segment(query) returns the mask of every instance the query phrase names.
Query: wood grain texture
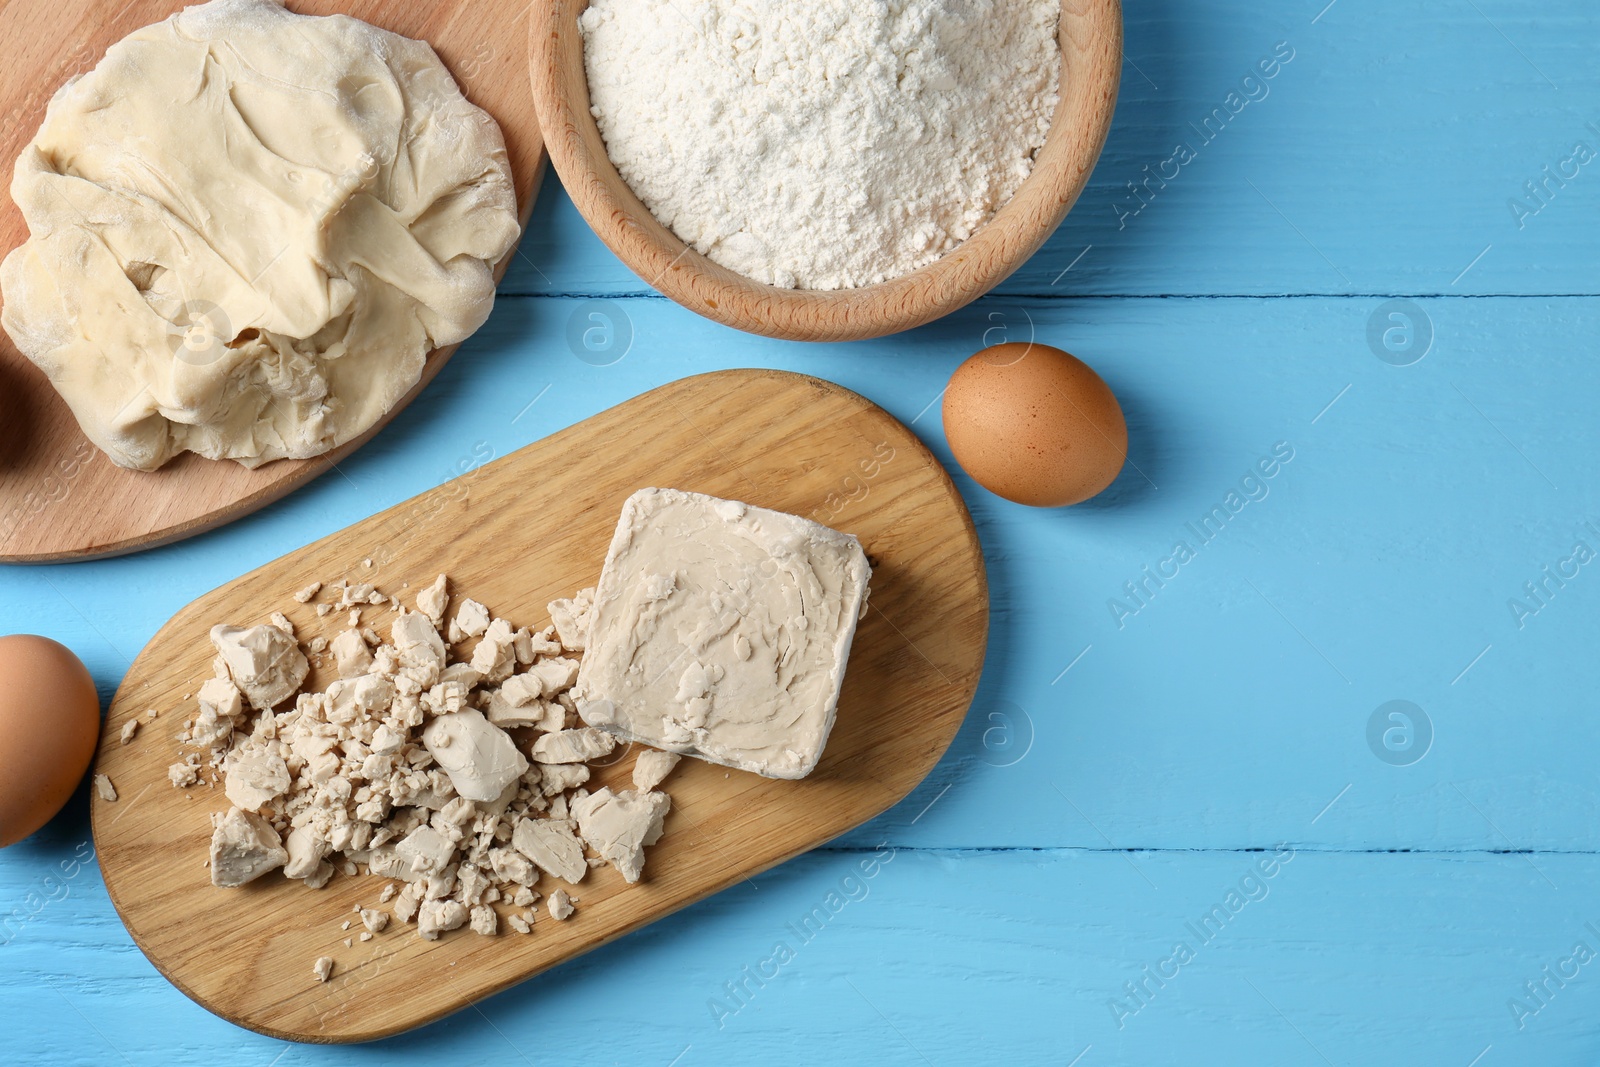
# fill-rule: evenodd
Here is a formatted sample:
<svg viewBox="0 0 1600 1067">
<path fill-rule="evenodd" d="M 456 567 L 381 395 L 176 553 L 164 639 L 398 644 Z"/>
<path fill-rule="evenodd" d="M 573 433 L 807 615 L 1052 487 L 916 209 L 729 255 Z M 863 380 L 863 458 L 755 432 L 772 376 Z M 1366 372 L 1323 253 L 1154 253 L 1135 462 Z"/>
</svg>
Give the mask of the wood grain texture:
<svg viewBox="0 0 1600 1067">
<path fill-rule="evenodd" d="M 680 380 L 625 403 L 241 577 L 180 610 L 133 663 L 111 707 L 96 769 L 115 782 L 122 799 L 93 804 L 95 842 L 108 890 L 131 934 L 160 971 L 200 1004 L 243 1026 L 276 1036 L 319 1042 L 368 1040 L 420 1025 L 627 932 L 828 840 L 882 811 L 911 791 L 940 758 L 966 713 L 982 666 L 987 628 L 987 592 L 981 553 L 970 519 L 943 468 L 904 426 L 863 398 L 818 379 L 772 371 L 727 371 Z M 800 782 L 774 781 L 686 759 L 666 786 L 675 801 L 661 843 L 651 849 L 645 882 L 629 887 L 609 868 L 595 872 L 575 891 L 580 911 L 565 924 L 542 915 L 533 935 L 484 938 L 462 930 L 433 945 L 399 922 L 373 941 L 343 950 L 340 924 L 357 904 L 373 904 L 383 879 L 340 877 L 319 893 L 272 875 L 235 892 L 213 888 L 205 864 L 209 810 L 227 806 L 216 793 L 175 791 L 164 778 L 194 688 L 210 671 L 209 626 L 224 619 L 251 624 L 282 607 L 305 639 L 343 627 L 338 615 L 322 620 L 288 595 L 311 580 L 359 575 L 376 555 L 388 574 L 410 576 L 406 600 L 443 569 L 456 589 L 515 622 L 544 623 L 546 602 L 595 581 L 624 498 L 647 485 L 675 486 L 825 518 L 833 497 L 859 484 L 849 531 L 858 535 L 875 567 L 869 611 L 857 632 L 834 732 L 817 771 Z M 153 706 L 163 715 L 127 747 L 116 738 L 122 724 Z M 335 977 L 323 986 L 310 980 L 310 964 L 324 953 L 336 959 Z M 597 784 L 625 783 L 633 761 L 627 757 L 596 775 Z M 879 473 L 867 480 L 861 464 L 877 457 Z M 390 611 L 362 621 L 385 628 Z"/>
<path fill-rule="evenodd" d="M 370 439 L 430 382 L 458 346 L 434 350 L 427 359 L 418 382 L 387 415 L 365 433 L 319 458 L 270 462 L 255 469 L 185 453 L 153 473 L 118 468 L 83 435 L 69 409 L 44 376 L 0 332 L 0 562 L 37 562 L 109 556 L 170 542 L 212 528 L 268 504 L 323 473 Z M 289 7 L 305 15 L 343 13 L 432 45 L 471 101 L 495 117 L 507 141 L 521 218 L 525 223 L 542 174 L 544 157 L 525 77 L 525 48 L 518 24 L 527 12 L 524 0 L 461 0 L 423 4 L 392 0 L 294 0 Z M 51 95 L 69 78 L 92 69 L 110 45 L 141 26 L 157 22 L 185 6 L 180 0 L 132 0 L 108 20 L 104 4 L 88 0 L 22 0 L 0 6 L 0 39 L 7 42 L 5 72 L 0 78 L 0 157 L 9 183 L 9 167 L 37 130 Z M 9 195 L 0 202 L 0 256 L 24 242 L 28 229 Z M 50 506 L 69 492 L 98 502 L 64 517 Z M 501 277 L 514 251 L 495 267 Z"/>
<path fill-rule="evenodd" d="M 530 23 L 530 69 L 535 103 L 553 164 L 577 208 L 601 239 L 640 278 L 689 309 L 737 329 L 790 340 L 829 341 L 869 338 L 897 332 L 931 321 L 982 296 L 1026 261 L 1060 224 L 1088 180 L 1107 135 L 1116 98 L 1121 62 L 1122 29 L 1119 0 L 1062 0 L 1059 38 L 1062 56 L 1061 99 L 1033 172 L 1009 203 L 959 247 L 921 269 L 879 284 L 835 291 L 785 289 L 759 283 L 715 263 L 687 245 L 653 217 L 611 164 L 590 107 L 577 19 L 588 0 L 551 0 L 539 7 Z"/>
</svg>

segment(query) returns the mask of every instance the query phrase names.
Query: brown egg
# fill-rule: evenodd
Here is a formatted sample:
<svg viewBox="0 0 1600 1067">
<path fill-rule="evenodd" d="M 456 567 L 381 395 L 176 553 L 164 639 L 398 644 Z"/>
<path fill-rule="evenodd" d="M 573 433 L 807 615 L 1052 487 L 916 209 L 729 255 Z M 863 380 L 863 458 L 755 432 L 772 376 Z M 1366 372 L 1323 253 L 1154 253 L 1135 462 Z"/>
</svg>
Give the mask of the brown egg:
<svg viewBox="0 0 1600 1067">
<path fill-rule="evenodd" d="M 953 374 L 942 402 L 946 438 L 960 466 L 982 486 L 1009 500 L 1031 506 L 1054 507 L 1079 503 L 1107 488 L 1121 470 L 1127 453 L 1127 428 L 1120 406 L 1108 386 L 1091 368 L 1065 351 L 1036 343 L 1013 343 L 995 345 L 970 357 Z"/>
<path fill-rule="evenodd" d="M 66 647 L 50 639 L 32 635 L 0 636 L 0 765 L 6 769 L 0 777 L 0 847 L 11 845 L 42 827 L 70 798 L 93 758 L 100 727 L 100 706 L 94 683 L 82 662 Z"/>
</svg>

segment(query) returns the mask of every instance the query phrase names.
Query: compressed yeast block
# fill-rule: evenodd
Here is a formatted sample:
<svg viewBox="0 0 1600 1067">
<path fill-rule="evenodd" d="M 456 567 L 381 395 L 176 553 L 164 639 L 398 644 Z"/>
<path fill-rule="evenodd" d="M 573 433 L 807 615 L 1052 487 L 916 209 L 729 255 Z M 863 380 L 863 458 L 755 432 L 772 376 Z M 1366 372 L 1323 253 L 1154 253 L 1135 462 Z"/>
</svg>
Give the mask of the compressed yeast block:
<svg viewBox="0 0 1600 1067">
<path fill-rule="evenodd" d="M 817 765 L 832 726 L 852 640 L 868 594 L 869 564 L 857 538 L 796 516 L 691 492 L 655 488 L 637 491 L 626 501 L 597 586 L 585 652 L 574 693 L 582 720 L 625 739 L 774 778 L 801 779 Z"/>
</svg>

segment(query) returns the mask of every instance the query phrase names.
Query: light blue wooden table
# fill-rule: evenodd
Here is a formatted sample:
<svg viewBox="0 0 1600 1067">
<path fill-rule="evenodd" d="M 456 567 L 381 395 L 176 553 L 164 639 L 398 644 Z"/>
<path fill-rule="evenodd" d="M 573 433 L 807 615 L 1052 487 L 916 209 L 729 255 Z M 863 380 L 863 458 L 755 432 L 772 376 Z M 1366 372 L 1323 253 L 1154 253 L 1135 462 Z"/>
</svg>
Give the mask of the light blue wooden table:
<svg viewBox="0 0 1600 1067">
<path fill-rule="evenodd" d="M 1034 512 L 992 498 L 957 472 L 985 546 L 993 599 L 989 663 L 965 730 L 926 784 L 887 815 L 819 851 L 430 1028 L 368 1048 L 296 1047 L 239 1030 L 193 1005 L 152 970 L 119 923 L 92 862 L 84 800 L 0 862 L 0 1062 L 22 1064 L 722 1063 L 1447 1065 L 1590 1064 L 1600 1058 L 1600 567 L 1600 363 L 1600 160 L 1600 86 L 1600 21 L 1585 2 L 1129 0 L 1122 96 L 1107 150 L 1081 203 L 1052 241 L 998 293 L 941 323 L 879 342 L 806 347 L 744 336 L 698 319 L 645 289 L 591 236 L 552 177 L 492 318 L 415 405 L 333 477 L 222 531 L 122 560 L 0 572 L 0 631 L 31 630 L 65 641 L 88 662 L 105 697 L 161 622 L 191 598 L 263 562 L 655 385 L 705 369 L 757 365 L 806 370 L 860 391 L 906 421 L 948 462 L 936 399 L 953 367 L 986 341 L 1031 336 L 1073 351 L 1103 371 L 1130 416 L 1131 467 L 1103 498 L 1069 511 Z M 728 993 L 869 852 L 893 855 L 773 979 Z M 568 347 L 569 322 L 607 313 L 632 336 L 624 358 L 603 367 Z M 1269 82 L 1245 79 L 1273 51 L 1293 55 Z M 1274 478 L 1246 477 L 1276 450 Z M 1164 565 L 1181 539 L 1195 558 Z"/>
</svg>

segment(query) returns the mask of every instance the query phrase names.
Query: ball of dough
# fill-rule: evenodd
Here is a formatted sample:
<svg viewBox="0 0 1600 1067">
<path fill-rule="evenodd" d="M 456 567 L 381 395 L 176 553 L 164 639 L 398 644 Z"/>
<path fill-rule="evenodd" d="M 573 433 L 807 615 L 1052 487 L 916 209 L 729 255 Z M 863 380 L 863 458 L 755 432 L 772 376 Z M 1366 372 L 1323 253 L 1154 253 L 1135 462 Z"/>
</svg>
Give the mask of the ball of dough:
<svg viewBox="0 0 1600 1067">
<path fill-rule="evenodd" d="M 519 234 L 512 177 L 502 135 L 491 117 L 467 101 L 430 47 L 350 18 L 297 16 L 272 0 L 213 0 L 135 32 L 110 48 L 99 65 L 55 94 L 40 130 L 16 162 L 12 193 L 31 235 L 0 267 L 4 327 L 18 347 L 51 378 L 89 438 L 121 466 L 150 470 L 185 450 L 255 466 L 270 460 L 316 456 L 367 431 L 418 382 L 428 350 L 462 341 L 486 319 L 493 299 L 492 265 L 508 252 Z"/>
</svg>

